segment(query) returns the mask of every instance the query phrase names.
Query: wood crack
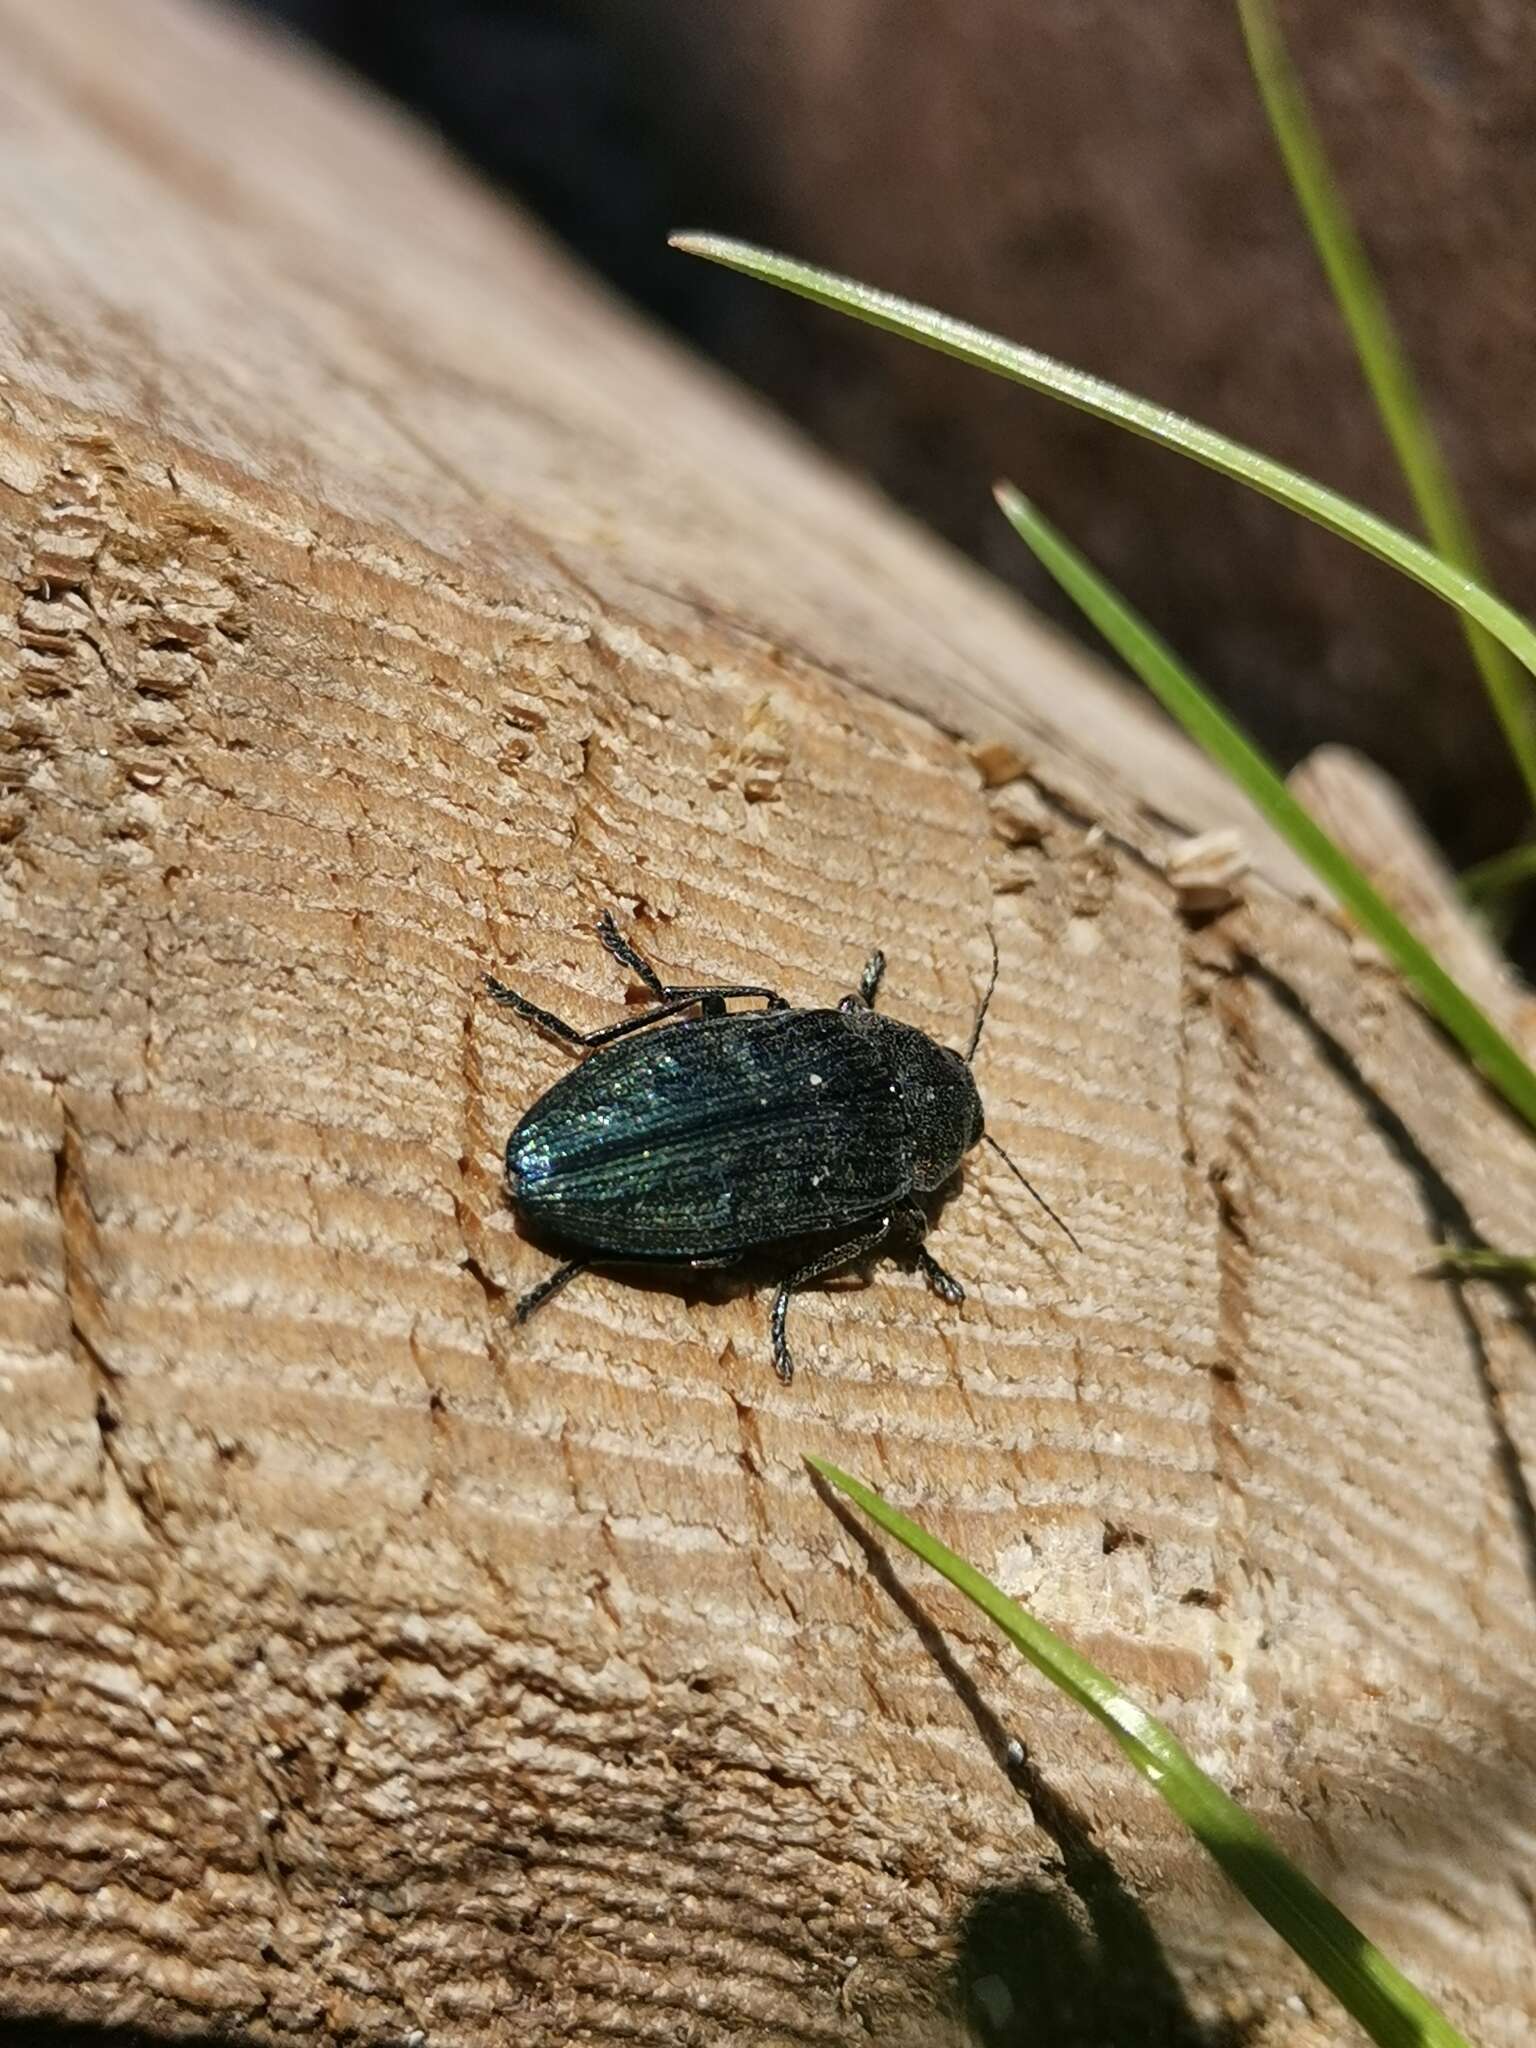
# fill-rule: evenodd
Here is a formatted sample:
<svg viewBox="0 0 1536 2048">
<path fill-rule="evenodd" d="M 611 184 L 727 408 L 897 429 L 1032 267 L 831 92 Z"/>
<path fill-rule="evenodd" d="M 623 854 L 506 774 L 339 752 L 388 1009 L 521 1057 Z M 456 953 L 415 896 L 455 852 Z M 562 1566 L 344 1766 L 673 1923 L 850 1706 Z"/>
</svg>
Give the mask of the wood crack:
<svg viewBox="0 0 1536 2048">
<path fill-rule="evenodd" d="M 59 1222 L 64 1294 L 72 1352 L 87 1372 L 95 1392 L 94 1417 L 100 1442 L 103 1472 L 114 1473 L 124 1497 L 131 1503 L 148 1538 L 174 1550 L 175 1546 L 153 1489 L 125 1456 L 118 1438 L 122 1417 L 118 1392 L 119 1378 L 101 1341 L 106 1321 L 104 1301 L 96 1276 L 100 1258 L 99 1229 L 89 1194 L 84 1145 L 64 1090 L 59 1090 L 63 1133 L 54 1154 L 54 1199 Z"/>
<path fill-rule="evenodd" d="M 1250 1552 L 1249 1460 L 1244 1441 L 1244 1357 L 1248 1342 L 1255 1252 L 1246 1215 L 1256 1136 L 1251 1094 L 1258 1071 L 1247 1000 L 1233 957 L 1232 940 L 1243 913 L 1234 911 L 1212 918 L 1182 918 L 1179 926 L 1176 1111 L 1190 1245 L 1198 1254 L 1198 1288 L 1211 1334 L 1209 1345 L 1193 1355 L 1207 1376 L 1205 1424 L 1210 1446 L 1210 1476 L 1216 1495 L 1216 1524 L 1211 1536 L 1210 1584 L 1189 1585 L 1178 1595 L 1182 1604 L 1226 1609 L 1238 1592 Z M 1136 1531 L 1106 1524 L 1105 1551 L 1116 1549 Z M 1241 1686 L 1246 1674 L 1234 1668 L 1232 1681 Z"/>
</svg>

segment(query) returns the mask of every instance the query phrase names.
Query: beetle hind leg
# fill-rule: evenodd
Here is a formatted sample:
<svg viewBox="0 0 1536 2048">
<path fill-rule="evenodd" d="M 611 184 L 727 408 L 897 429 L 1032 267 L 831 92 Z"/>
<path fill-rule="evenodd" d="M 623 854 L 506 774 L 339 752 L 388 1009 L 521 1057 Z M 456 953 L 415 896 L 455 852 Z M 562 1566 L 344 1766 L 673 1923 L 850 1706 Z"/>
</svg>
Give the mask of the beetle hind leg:
<svg viewBox="0 0 1536 2048">
<path fill-rule="evenodd" d="M 541 1282 L 519 1299 L 514 1309 L 514 1320 L 521 1326 L 532 1314 L 582 1272 L 588 1269 L 592 1262 L 584 1257 L 570 1261 L 554 1270 Z"/>
</svg>

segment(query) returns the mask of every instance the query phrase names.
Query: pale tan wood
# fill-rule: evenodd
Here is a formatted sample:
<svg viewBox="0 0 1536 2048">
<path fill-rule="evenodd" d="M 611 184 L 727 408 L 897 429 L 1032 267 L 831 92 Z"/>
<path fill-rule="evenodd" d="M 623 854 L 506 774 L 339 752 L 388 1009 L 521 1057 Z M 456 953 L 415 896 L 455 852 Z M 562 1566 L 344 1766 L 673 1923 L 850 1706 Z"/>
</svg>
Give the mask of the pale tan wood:
<svg viewBox="0 0 1536 2048">
<path fill-rule="evenodd" d="M 1486 926 L 1472 913 L 1442 855 L 1424 836 L 1396 784 L 1362 756 L 1347 748 L 1331 746 L 1316 750 L 1293 771 L 1289 784 L 1411 927 L 1433 947 L 1439 959 L 1492 1018 L 1529 1053 L 1536 1048 L 1536 1008 L 1527 989 L 1494 944 Z"/>
<path fill-rule="evenodd" d="M 817 2043 L 1120 2037 L 1164 2000 L 1176 2040 L 1226 2013 L 1264 2044 L 1333 2040 L 1342 2025 L 1096 1735 L 915 1570 L 903 1605 L 806 1481 L 803 1454 L 827 1452 L 891 1492 L 1135 1686 L 1484 2043 L 1525 2039 L 1533 2012 L 1531 1340 L 1500 1297 L 1416 1277 L 1448 1211 L 1500 1243 L 1536 1242 L 1531 1145 L 1201 764 L 1124 691 L 576 275 L 528 226 L 356 92 L 210 8 L 0 3 L 0 522 L 7 587 L 0 1330 L 0 1999 L 6 2009 L 297 2041 Z M 773 979 L 802 1001 L 832 999 L 883 941 L 893 1011 L 957 1041 L 997 930 L 1004 971 L 979 1067 L 993 1125 L 1083 1240 L 1073 1253 L 983 1158 L 945 1212 L 935 1245 L 972 1290 L 956 1315 L 898 1269 L 799 1304 L 800 1379 L 773 1380 L 763 1298 L 585 1281 L 518 1334 L 507 1303 L 547 1266 L 503 1209 L 496 1156 L 512 1119 L 564 1061 L 476 993 L 486 966 L 596 1022 L 623 993 L 587 927 L 608 903 L 675 974 Z M 1237 906 L 1201 929 L 1180 918 L 1166 867 L 1189 832 L 1238 822 L 1259 856 Z"/>
</svg>

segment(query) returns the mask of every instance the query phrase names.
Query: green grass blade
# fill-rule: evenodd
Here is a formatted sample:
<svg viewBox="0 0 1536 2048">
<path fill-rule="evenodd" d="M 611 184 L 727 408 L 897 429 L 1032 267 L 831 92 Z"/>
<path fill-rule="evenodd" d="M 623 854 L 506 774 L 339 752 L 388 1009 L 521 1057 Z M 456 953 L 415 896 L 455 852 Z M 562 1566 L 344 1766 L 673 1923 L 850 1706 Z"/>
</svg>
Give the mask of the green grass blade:
<svg viewBox="0 0 1536 2048">
<path fill-rule="evenodd" d="M 1479 581 L 1487 580 L 1471 524 L 1438 444 L 1418 384 L 1327 158 L 1300 79 L 1291 62 L 1271 0 L 1235 0 L 1250 64 L 1298 203 L 1356 351 L 1361 367 L 1428 537 L 1440 556 Z M 1487 692 L 1530 791 L 1536 799 L 1536 760 L 1531 751 L 1532 724 L 1525 681 L 1503 647 L 1464 613 L 1462 624 Z"/>
<path fill-rule="evenodd" d="M 1282 503 L 1402 571 L 1487 629 L 1526 669 L 1536 673 L 1536 629 L 1479 582 L 1409 534 L 1313 480 L 1210 429 L 1089 374 L 903 298 L 728 237 L 687 232 L 670 237 L 673 247 L 721 264 L 1050 395 L 1182 453 Z M 1536 703 L 1527 684 L 1511 707 L 1510 742 L 1528 786 L 1536 791 Z"/>
<path fill-rule="evenodd" d="M 1463 872 L 1459 879 L 1461 889 L 1473 901 L 1486 901 L 1498 898 L 1536 879 L 1536 845 L 1525 844 L 1490 858 Z"/>
<path fill-rule="evenodd" d="M 1176 658 L 1170 649 L 1019 492 L 1005 484 L 996 491 L 1001 509 L 1027 545 L 1193 740 L 1221 766 L 1394 963 L 1424 1004 L 1494 1087 L 1536 1130 L 1536 1076 L 1515 1048 L 1397 915 L 1366 877 L 1288 789 L 1276 770 Z"/>
<path fill-rule="evenodd" d="M 1501 1278 L 1527 1282 L 1536 1281 L 1536 1256 L 1505 1253 L 1487 1248 L 1446 1249 L 1423 1270 L 1427 1275 Z"/>
<path fill-rule="evenodd" d="M 857 1480 L 820 1458 L 807 1461 L 824 1480 L 854 1501 L 878 1526 L 949 1580 L 992 1620 L 1038 1670 L 1095 1717 L 1211 1854 L 1241 1892 L 1382 2048 L 1468 2048 L 1461 2035 L 1336 1906 L 1288 1859 L 1273 1838 L 1202 1770 L 1167 1728 L 1129 1699 L 1113 1680 L 1030 1615 L 972 1566 Z"/>
</svg>

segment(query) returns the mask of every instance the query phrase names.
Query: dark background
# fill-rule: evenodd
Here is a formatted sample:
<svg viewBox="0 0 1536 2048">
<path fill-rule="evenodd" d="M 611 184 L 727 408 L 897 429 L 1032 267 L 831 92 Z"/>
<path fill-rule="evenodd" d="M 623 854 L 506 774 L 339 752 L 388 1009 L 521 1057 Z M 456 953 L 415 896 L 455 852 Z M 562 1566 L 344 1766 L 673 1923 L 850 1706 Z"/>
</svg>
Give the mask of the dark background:
<svg viewBox="0 0 1536 2048">
<path fill-rule="evenodd" d="M 1510 844 L 1526 826 L 1521 793 L 1449 613 L 1390 573 L 1248 493 L 1079 415 L 668 252 L 668 228 L 706 225 L 783 246 L 1041 346 L 1252 442 L 1406 523 L 1413 519 L 1268 139 L 1230 8 L 1201 0 L 971 0 L 956 10 L 900 0 L 249 0 L 405 101 L 631 297 L 731 367 L 941 532 L 1077 626 L 991 508 L 990 479 L 1013 473 L 1287 764 L 1330 738 L 1360 746 L 1394 773 L 1456 860 L 1476 859 Z M 1508 598 L 1528 600 L 1536 535 L 1536 442 L 1527 387 L 1536 323 L 1536 10 L 1486 0 L 1283 1 L 1286 30 Z"/>
</svg>

